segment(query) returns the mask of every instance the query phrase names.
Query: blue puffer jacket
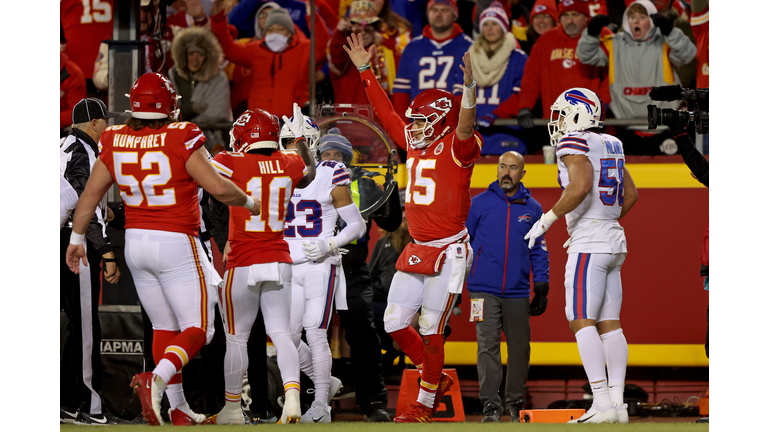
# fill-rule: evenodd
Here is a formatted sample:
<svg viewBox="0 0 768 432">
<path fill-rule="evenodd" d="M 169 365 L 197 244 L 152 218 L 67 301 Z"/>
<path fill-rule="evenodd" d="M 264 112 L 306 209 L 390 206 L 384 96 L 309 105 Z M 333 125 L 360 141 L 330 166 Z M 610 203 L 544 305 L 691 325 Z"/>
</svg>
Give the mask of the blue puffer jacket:
<svg viewBox="0 0 768 432">
<path fill-rule="evenodd" d="M 528 242 L 523 238 L 542 214 L 542 207 L 531 195 L 529 190 L 521 183 L 517 193 L 509 199 L 495 180 L 487 190 L 473 198 L 466 223 L 474 253 L 474 260 L 467 282 L 467 287 L 470 292 L 483 292 L 506 298 L 516 298 L 529 297 L 531 288 L 530 273 L 532 269 L 534 282 L 549 282 L 549 261 L 544 236 L 540 237 L 532 249 L 528 249 Z"/>
</svg>

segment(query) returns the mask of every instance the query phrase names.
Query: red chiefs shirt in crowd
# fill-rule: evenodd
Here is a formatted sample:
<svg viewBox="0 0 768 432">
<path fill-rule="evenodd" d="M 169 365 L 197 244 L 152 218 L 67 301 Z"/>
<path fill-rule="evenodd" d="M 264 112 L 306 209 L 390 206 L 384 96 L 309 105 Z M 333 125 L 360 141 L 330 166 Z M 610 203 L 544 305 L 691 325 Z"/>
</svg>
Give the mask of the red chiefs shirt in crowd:
<svg viewBox="0 0 768 432">
<path fill-rule="evenodd" d="M 177 122 L 155 129 L 147 127 L 137 131 L 125 125 L 118 125 L 107 128 L 100 138 L 100 158 L 107 167 L 120 190 L 120 194 L 125 205 L 125 229 L 132 228 L 176 232 L 195 236 L 199 234 L 200 219 L 198 197 L 198 183 L 186 172 L 186 163 L 190 156 L 204 144 L 205 136 L 196 125 L 186 122 Z"/>
<path fill-rule="evenodd" d="M 82 70 L 62 52 L 60 55 L 60 129 L 72 124 L 72 111 L 75 105 L 81 100 L 87 97 L 87 92 L 85 79 Z"/>
<path fill-rule="evenodd" d="M 69 58 L 79 66 L 86 79 L 91 79 L 93 75 L 95 62 L 99 51 L 100 42 L 113 38 L 113 15 L 114 9 L 113 0 L 60 0 L 60 21 L 67 41 L 65 51 Z"/>
<path fill-rule="evenodd" d="M 696 61 L 697 67 L 696 88 L 709 88 L 709 82 L 709 12 L 707 7 L 702 11 L 691 15 L 691 25 L 694 36 L 696 40 L 697 48 Z"/>
<path fill-rule="evenodd" d="M 574 38 L 568 37 L 561 24 L 541 35 L 532 49 L 524 70 L 519 97 L 519 109 L 527 108 L 532 109 L 540 97 L 543 113 L 543 118 L 549 118 L 551 105 L 562 92 L 573 87 L 582 87 L 590 89 L 598 93 L 604 104 L 609 104 L 611 100 L 606 76 L 608 68 L 601 68 L 582 64 L 576 54 L 576 47 L 581 36 Z M 611 34 L 610 30 L 604 28 L 601 36 Z"/>
<path fill-rule="evenodd" d="M 227 270 L 234 268 L 272 262 L 292 263 L 288 244 L 284 239 L 284 225 L 288 208 L 294 189 L 306 172 L 306 167 L 302 159 L 297 153 L 275 151 L 269 156 L 251 153 L 220 152 L 215 157 L 212 163 L 216 171 L 233 182 L 248 194 L 261 200 L 261 211 L 259 216 L 252 216 L 248 210 L 243 207 L 230 207 L 229 232 L 229 241 L 231 249 L 227 257 Z"/>
</svg>

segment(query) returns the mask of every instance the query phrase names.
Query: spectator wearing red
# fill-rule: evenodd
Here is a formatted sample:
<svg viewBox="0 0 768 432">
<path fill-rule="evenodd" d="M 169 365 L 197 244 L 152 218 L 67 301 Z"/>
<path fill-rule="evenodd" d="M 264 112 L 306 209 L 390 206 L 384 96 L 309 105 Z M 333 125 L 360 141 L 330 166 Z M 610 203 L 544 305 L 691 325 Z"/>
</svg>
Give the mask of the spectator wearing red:
<svg viewBox="0 0 768 432">
<path fill-rule="evenodd" d="M 156 34 L 159 30 L 158 18 L 159 10 L 151 0 L 141 0 L 140 7 L 140 40 L 148 42 L 145 46 L 145 55 L 143 73 L 156 72 L 167 76 L 170 69 L 173 65 L 173 60 L 171 54 L 171 48 L 173 37 L 172 27 L 167 28 L 165 33 L 158 38 Z M 98 55 L 93 63 L 91 63 L 90 69 L 93 73 L 93 85 L 100 90 L 106 90 L 108 86 L 108 55 L 109 49 L 107 43 L 102 43 L 98 48 Z M 103 39 L 111 39 L 111 34 Z"/>
<path fill-rule="evenodd" d="M 248 109 L 248 99 L 251 91 L 252 83 L 252 72 L 250 67 L 228 62 L 225 68 L 225 72 L 230 81 L 231 92 L 230 93 L 230 102 L 233 113 L 233 118 L 238 118 L 244 111 Z M 254 19 L 254 26 L 255 36 L 237 39 L 236 42 L 245 45 L 262 39 L 265 31 L 266 18 L 271 10 L 281 7 L 277 3 L 269 1 L 259 6 Z M 237 31 L 235 31 L 234 37 L 236 37 Z M 232 28 L 231 23 L 228 27 Z"/>
<path fill-rule="evenodd" d="M 530 55 L 533 46 L 541 35 L 557 26 L 558 22 L 557 5 L 555 0 L 537 0 L 532 9 L 530 17 L 531 23 L 527 28 L 513 27 L 513 32 L 518 41 L 522 50 Z"/>
<path fill-rule="evenodd" d="M 691 7 L 691 24 L 696 41 L 697 48 L 696 61 L 697 65 L 696 88 L 709 88 L 709 21 L 708 0 L 692 0 Z"/>
<path fill-rule="evenodd" d="M 114 4 L 113 0 L 104 0 L 96 2 L 77 0 L 60 0 L 60 18 L 63 32 L 67 42 L 64 52 L 72 62 L 78 66 L 86 80 L 91 80 L 94 72 L 94 64 L 98 54 L 101 41 L 113 38 L 113 22 Z"/>
<path fill-rule="evenodd" d="M 252 85 L 248 101 L 248 109 L 263 109 L 278 116 L 292 116 L 294 102 L 304 107 L 309 101 L 309 72 L 310 40 L 298 37 L 294 24 L 286 10 L 281 8 L 271 10 L 266 18 L 264 39 L 252 42 L 245 45 L 236 43 L 227 29 L 227 17 L 220 2 L 215 2 L 210 27 L 221 44 L 226 58 L 232 62 L 250 68 L 252 72 Z M 318 66 L 322 65 L 325 59 L 325 50 L 330 34 L 322 19 L 316 18 L 316 52 L 314 53 Z"/>
<path fill-rule="evenodd" d="M 384 90 L 391 96 L 400 55 L 383 44 L 384 38 L 379 31 L 382 22 L 378 16 L 374 2 L 367 0 L 354 0 L 351 5 L 348 18 L 344 17 L 339 22 L 331 38 L 328 55 L 331 78 L 336 103 L 369 104 L 364 88 L 363 83 L 359 78 L 359 73 L 354 66 L 344 48 L 347 43 L 347 39 L 352 33 L 362 34 L 365 49 L 373 49 L 373 56 L 370 63 L 372 71 Z"/>
<path fill-rule="evenodd" d="M 201 27 L 207 25 L 209 21 L 209 16 L 205 13 L 201 0 L 185 0 L 183 1 L 176 1 L 173 5 L 178 7 L 177 12 L 167 17 L 166 22 L 171 29 L 172 33 L 175 35 L 181 30 L 185 28 L 196 27 Z"/>
<path fill-rule="evenodd" d="M 72 125 L 72 111 L 75 105 L 81 100 L 86 98 L 86 83 L 83 71 L 79 68 L 75 62 L 71 61 L 65 53 L 61 51 L 60 56 L 60 130 Z"/>
<path fill-rule="evenodd" d="M 518 120 L 524 128 L 533 128 L 534 108 L 539 100 L 541 100 L 542 118 L 549 119 L 551 105 L 562 92 L 573 87 L 583 87 L 596 91 L 605 105 L 609 103 L 610 96 L 606 79 L 607 68 L 591 66 L 582 63 L 576 55 L 576 48 L 580 38 L 589 21 L 589 6 L 587 0 L 561 0 L 558 5 L 559 19 L 560 23 L 553 29 L 541 35 L 531 51 L 524 73 L 521 85 Z M 604 35 L 611 34 L 610 30 L 603 28 Z"/>
</svg>

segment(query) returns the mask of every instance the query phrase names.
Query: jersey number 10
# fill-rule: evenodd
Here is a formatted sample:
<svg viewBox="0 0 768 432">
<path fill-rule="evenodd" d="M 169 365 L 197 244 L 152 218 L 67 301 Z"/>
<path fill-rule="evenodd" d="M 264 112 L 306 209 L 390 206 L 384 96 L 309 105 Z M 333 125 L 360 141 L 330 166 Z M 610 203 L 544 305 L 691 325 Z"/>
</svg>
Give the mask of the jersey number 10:
<svg viewBox="0 0 768 432">
<path fill-rule="evenodd" d="M 265 232 L 268 225 L 271 232 L 282 232 L 284 228 L 284 222 L 289 200 L 289 190 L 291 190 L 292 181 L 290 177 L 275 177 L 270 180 L 268 189 L 262 190 L 262 177 L 253 177 L 246 185 L 246 190 L 252 197 L 261 197 L 261 210 L 260 215 L 252 216 L 245 222 L 245 231 L 250 232 Z"/>
</svg>

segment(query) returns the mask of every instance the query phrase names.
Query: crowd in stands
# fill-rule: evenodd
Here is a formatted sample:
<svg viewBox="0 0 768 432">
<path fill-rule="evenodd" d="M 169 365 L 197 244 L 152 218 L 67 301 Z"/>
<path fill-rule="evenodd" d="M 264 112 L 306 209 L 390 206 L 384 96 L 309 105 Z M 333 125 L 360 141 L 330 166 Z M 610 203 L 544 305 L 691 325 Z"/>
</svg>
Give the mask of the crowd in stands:
<svg viewBox="0 0 768 432">
<path fill-rule="evenodd" d="M 181 103 L 184 120 L 202 123 L 228 122 L 246 109 L 263 108 L 279 116 L 289 115 L 294 102 L 306 107 L 309 103 L 310 55 L 314 55 L 318 103 L 368 104 L 358 72 L 352 67 L 344 48 L 351 33 L 363 33 L 365 46 L 373 49 L 372 70 L 402 117 L 414 96 L 426 88 L 441 88 L 457 93 L 461 86 L 460 57 L 469 49 L 478 86 L 477 128 L 485 138 L 484 154 L 500 154 L 511 149 L 527 155 L 538 152 L 546 140 L 545 127 L 534 127 L 534 118 L 548 119 L 554 97 L 569 87 L 593 88 L 600 96 L 609 118 L 645 118 L 651 86 L 678 84 L 687 89 L 708 86 L 708 0 L 315 0 L 315 53 L 310 53 L 310 3 L 302 0 L 177 0 L 167 7 L 164 29 L 158 0 L 141 0 L 141 39 L 146 41 L 144 70 L 167 74 L 184 92 Z M 86 95 L 105 97 L 108 84 L 108 47 L 102 41 L 112 39 L 114 0 L 91 2 L 61 0 L 61 129 L 68 128 L 72 105 Z M 625 142 L 626 154 L 673 154 L 677 150 L 661 145 L 670 133 L 637 126 L 612 132 Z M 175 41 L 186 37 L 209 41 L 213 51 L 195 44 Z M 519 127 L 493 126 L 496 119 L 518 118 Z M 192 50 L 202 56 L 200 72 L 190 70 Z M 227 139 L 210 139 L 212 145 L 225 148 Z M 677 107 L 679 103 L 668 103 L 661 107 Z"/>
</svg>

